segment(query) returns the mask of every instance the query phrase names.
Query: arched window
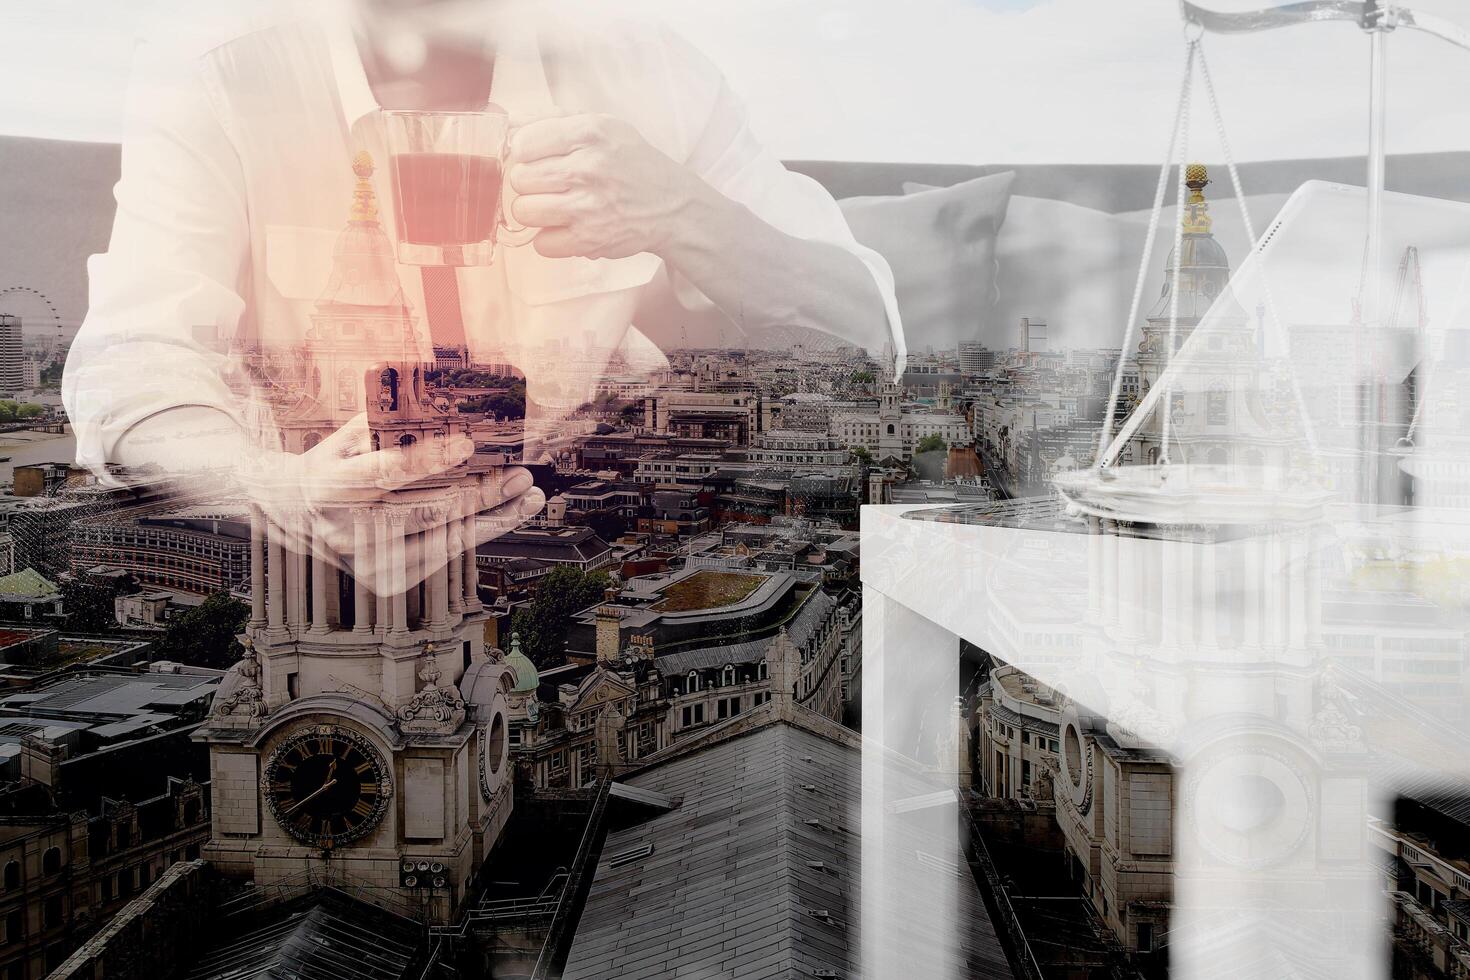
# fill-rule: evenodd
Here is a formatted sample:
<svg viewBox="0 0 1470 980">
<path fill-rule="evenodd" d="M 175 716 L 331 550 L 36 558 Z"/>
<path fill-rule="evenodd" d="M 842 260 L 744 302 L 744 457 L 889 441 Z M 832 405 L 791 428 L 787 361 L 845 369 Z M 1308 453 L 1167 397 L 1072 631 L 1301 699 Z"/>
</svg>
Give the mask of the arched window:
<svg viewBox="0 0 1470 980">
<path fill-rule="evenodd" d="M 4 870 L 3 877 L 4 889 L 9 890 L 14 889 L 19 887 L 21 883 L 21 866 L 19 862 L 13 860 L 6 863 Z"/>
<path fill-rule="evenodd" d="M 688 678 L 688 691 L 693 692 L 698 691 L 700 688 L 698 671 L 690 671 Z"/>
<path fill-rule="evenodd" d="M 1214 386 L 1207 392 L 1206 401 L 1206 409 L 1207 423 L 1211 425 L 1223 425 L 1229 422 L 1229 401 L 1228 394 L 1223 386 Z"/>
<path fill-rule="evenodd" d="M 415 444 L 416 440 L 414 436 L 406 433 L 399 438 L 398 443 L 400 447 L 407 448 Z"/>
<path fill-rule="evenodd" d="M 766 659 L 762 659 L 759 663 L 758 668 L 758 678 L 761 680 L 768 680 L 768 662 Z"/>
<path fill-rule="evenodd" d="M 397 371 L 392 368 L 386 368 L 380 376 L 379 407 L 385 411 L 397 411 L 399 404 L 399 377 Z"/>
<path fill-rule="evenodd" d="M 309 451 L 318 445 L 322 439 L 322 434 L 318 432 L 314 431 L 307 433 L 303 441 L 303 452 Z"/>
<path fill-rule="evenodd" d="M 730 664 L 725 664 L 723 670 L 722 684 L 725 686 L 733 686 L 735 683 L 735 670 L 734 666 Z"/>
<path fill-rule="evenodd" d="M 1228 452 L 1223 448 L 1218 447 L 1211 450 L 1208 455 L 1207 462 L 1216 465 L 1222 465 L 1228 463 Z"/>
<path fill-rule="evenodd" d="M 57 847 L 52 846 L 45 851 L 43 855 L 42 868 L 43 873 L 48 875 L 57 873 L 61 870 L 62 858 L 61 850 Z"/>
<path fill-rule="evenodd" d="M 892 436 L 895 432 L 895 426 L 891 423 L 887 425 L 887 434 Z"/>
</svg>

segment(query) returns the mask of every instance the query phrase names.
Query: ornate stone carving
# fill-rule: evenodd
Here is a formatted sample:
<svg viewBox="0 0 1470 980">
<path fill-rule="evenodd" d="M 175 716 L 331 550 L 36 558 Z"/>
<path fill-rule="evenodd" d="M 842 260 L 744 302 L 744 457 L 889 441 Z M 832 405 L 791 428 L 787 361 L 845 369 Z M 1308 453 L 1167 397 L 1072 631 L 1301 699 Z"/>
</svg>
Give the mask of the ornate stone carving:
<svg viewBox="0 0 1470 980">
<path fill-rule="evenodd" d="M 269 713 L 261 683 L 261 666 L 251 638 L 247 636 L 240 640 L 244 652 L 230 671 L 235 677 L 236 683 L 228 695 L 218 702 L 214 712 L 221 716 L 239 715 L 252 720 L 260 719 Z"/>
<path fill-rule="evenodd" d="M 1330 667 L 1323 675 L 1319 689 L 1320 706 L 1308 728 L 1308 736 L 1319 748 L 1329 752 L 1358 752 L 1364 749 L 1362 726 L 1354 724 L 1345 707 L 1344 695 Z"/>
<path fill-rule="evenodd" d="M 425 642 L 422 663 L 418 676 L 426 683 L 411 700 L 399 708 L 397 713 L 400 724 L 405 731 L 446 732 L 456 730 L 465 718 L 466 702 L 454 684 L 440 684 L 443 673 L 437 662 L 433 642 Z"/>
</svg>

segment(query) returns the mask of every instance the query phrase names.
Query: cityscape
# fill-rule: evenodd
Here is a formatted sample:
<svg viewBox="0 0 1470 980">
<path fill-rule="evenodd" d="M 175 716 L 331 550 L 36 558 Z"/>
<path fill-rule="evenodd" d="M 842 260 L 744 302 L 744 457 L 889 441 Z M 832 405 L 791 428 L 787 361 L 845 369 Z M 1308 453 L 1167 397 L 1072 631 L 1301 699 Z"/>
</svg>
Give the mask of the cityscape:
<svg viewBox="0 0 1470 980">
<path fill-rule="evenodd" d="M 28 8 L 12 56 L 45 90 L 0 104 L 0 776 L 0 980 L 972 980 L 1470 980 L 1470 155 L 1435 141 L 1454 128 L 1437 93 L 1447 64 L 1403 37 L 1470 50 L 1452 15 L 1380 1 L 1317 0 L 1219 12 L 1192 2 L 1117 9 L 1113 36 L 1079 0 L 939 0 L 880 15 L 858 3 L 691 13 L 672 0 L 603 12 L 512 0 L 348 0 L 153 12 Z M 1326 91 L 1349 76 L 1346 44 L 1254 49 L 1258 33 L 1335 22 L 1367 55 L 1367 154 L 1351 157 Z M 1185 63 L 1164 163 L 1141 164 L 1143 118 L 1170 107 L 1151 58 L 1177 43 Z M 1221 99 L 1204 53 L 1219 33 L 1241 42 L 1221 49 Z M 100 92 L 128 47 L 127 97 Z"/>
<path fill-rule="evenodd" d="M 742 888 L 708 895 L 707 936 L 681 954 L 655 910 L 746 854 L 763 854 L 754 889 L 792 889 L 788 928 L 803 939 L 775 962 L 819 976 L 848 976 L 856 946 L 841 937 L 857 913 L 856 846 L 820 831 L 846 822 L 863 743 L 862 506 L 904 504 L 1032 529 L 1074 524 L 1057 479 L 1092 468 L 1115 377 L 1124 421 L 1159 387 L 1166 309 L 1145 321 L 1139 350 L 1054 348 L 1044 315 L 1020 318 L 1012 346 L 911 351 L 901 377 L 852 347 L 674 349 L 655 373 L 584 342 L 476 359 L 463 347 L 436 347 L 420 391 L 378 412 L 373 437 L 400 439 L 450 420 L 474 438 L 473 459 L 384 519 L 355 510 L 358 531 L 398 562 L 406 539 L 447 534 L 414 516 L 510 463 L 528 466 L 548 499 L 533 519 L 482 541 L 450 519 L 447 562 L 399 593 L 300 553 L 249 500 L 203 495 L 161 473 L 130 473 L 111 488 L 74 464 L 56 387 L 67 346 L 6 314 L 0 336 L 10 487 L 0 504 L 3 756 L 4 976 L 227 976 L 243 962 L 321 970 L 336 957 L 352 975 L 611 976 L 644 957 L 677 976 L 679 955 L 717 963 Z M 997 648 L 959 647 L 960 695 L 941 755 L 892 763 L 916 793 L 942 771 L 960 791 L 960 852 L 920 857 L 965 879 L 960 909 L 972 920 L 954 951 L 967 976 L 1166 976 L 1178 870 L 1170 831 L 1185 791 L 1162 701 L 1115 712 L 1135 747 L 1055 682 L 1086 656 L 1090 622 L 1140 632 L 1124 585 L 1052 552 L 997 586 L 991 600 Z M 1202 650 L 1303 641 L 1324 652 L 1323 666 L 1276 691 L 1274 712 L 1303 710 L 1301 738 L 1333 760 L 1317 779 L 1357 784 L 1353 817 L 1376 865 L 1380 929 L 1405 977 L 1465 975 L 1468 813 L 1407 744 L 1458 754 L 1467 694 L 1465 628 L 1384 576 L 1373 607 L 1348 601 L 1351 555 L 1280 601 L 1311 610 L 1277 639 L 1266 607 L 1183 627 Z M 1269 427 L 1292 409 L 1260 341 L 1261 319 L 1237 308 L 1197 329 L 1215 356 L 1252 368 L 1174 396 L 1181 443 L 1218 465 L 1231 453 L 1289 452 L 1290 434 L 1241 443 L 1231 404 L 1248 404 Z M 376 307 L 320 301 L 304 350 L 244 353 L 291 411 L 285 437 L 309 451 L 331 413 L 312 414 L 340 327 Z M 557 360 L 562 377 L 587 376 L 594 394 L 550 433 L 525 422 L 535 390 L 513 365 L 525 357 Z M 810 830 L 790 852 L 746 824 L 773 804 Z M 1226 289 L 1229 267 L 1201 244 L 1183 281 L 1211 298 Z M 1362 808 L 1367 784 L 1421 770 L 1385 812 Z M 1141 424 L 1118 452 L 1124 464 L 1157 459 L 1157 426 Z M 1436 378 L 1437 410 L 1456 413 L 1470 373 Z M 1212 244 L 1202 170 L 1185 227 Z M 338 948 L 303 946 L 316 929 L 347 937 Z M 331 809 L 310 807 L 324 790 L 348 794 Z M 1171 650 L 1189 648 L 1165 616 Z M 1134 823 L 1120 845 L 1112 821 Z"/>
</svg>

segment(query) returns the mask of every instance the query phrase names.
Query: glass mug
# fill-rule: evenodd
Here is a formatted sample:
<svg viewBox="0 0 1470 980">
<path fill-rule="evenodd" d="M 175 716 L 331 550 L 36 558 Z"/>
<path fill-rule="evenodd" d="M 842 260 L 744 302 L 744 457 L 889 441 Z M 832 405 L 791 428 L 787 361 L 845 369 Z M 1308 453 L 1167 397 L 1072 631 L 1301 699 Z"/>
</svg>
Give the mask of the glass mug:
<svg viewBox="0 0 1470 980">
<path fill-rule="evenodd" d="M 497 245 L 520 246 L 530 243 L 539 229 L 508 226 L 504 217 L 503 174 L 509 143 L 510 117 L 497 106 L 476 112 L 387 110 L 383 111 L 397 236 L 397 258 L 402 264 L 424 266 L 483 266 L 492 264 Z"/>
</svg>

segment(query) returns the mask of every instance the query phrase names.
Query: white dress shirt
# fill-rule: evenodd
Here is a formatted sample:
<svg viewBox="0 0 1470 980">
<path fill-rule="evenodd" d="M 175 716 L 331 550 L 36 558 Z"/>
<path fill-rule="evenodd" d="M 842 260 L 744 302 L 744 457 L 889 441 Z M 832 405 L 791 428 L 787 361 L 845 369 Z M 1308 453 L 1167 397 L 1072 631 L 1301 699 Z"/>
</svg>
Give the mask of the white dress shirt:
<svg viewBox="0 0 1470 980">
<path fill-rule="evenodd" d="M 77 437 L 78 461 L 101 475 L 118 439 L 140 420 L 183 405 L 215 408 L 258 434 L 270 421 L 248 417 L 259 375 L 243 371 L 240 351 L 271 351 L 288 364 L 299 350 L 330 269 L 333 242 L 347 219 L 355 179 L 350 164 L 360 149 L 373 155 L 380 217 L 390 237 L 394 234 L 380 117 L 344 9 L 334 4 L 284 16 L 247 8 L 223 24 L 185 18 L 139 46 L 129 98 L 117 212 L 109 252 L 90 259 L 90 309 L 68 356 L 62 394 Z M 901 364 L 903 345 L 891 271 L 880 255 L 857 244 L 831 196 L 812 179 L 788 171 L 750 133 L 742 108 L 717 70 L 682 41 L 662 29 L 561 17 L 543 7 L 518 11 L 487 2 L 487 21 L 497 52 L 491 99 L 520 122 L 557 112 L 598 112 L 624 118 L 654 146 L 781 231 L 842 246 L 863 261 L 880 289 Z M 504 353 L 526 373 L 532 396 L 554 415 L 590 398 L 586 365 L 571 373 L 565 358 L 548 356 L 555 338 L 605 351 L 627 346 L 639 293 L 655 281 L 662 260 L 648 253 L 620 260 L 548 259 L 525 247 L 500 249 L 493 265 L 458 269 L 466 341 L 474 358 Z M 424 305 L 418 269 L 399 266 L 400 285 L 421 322 Z M 708 301 L 674 276 L 676 292 L 686 306 Z M 432 361 L 426 330 L 420 330 L 422 358 Z M 529 431 L 557 420 L 527 418 Z"/>
</svg>

